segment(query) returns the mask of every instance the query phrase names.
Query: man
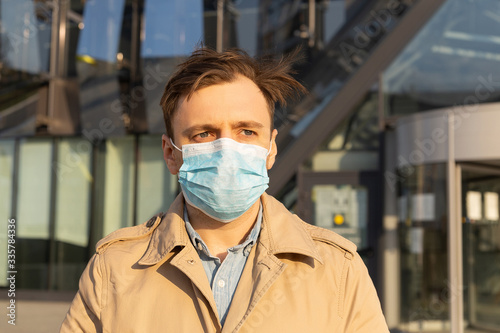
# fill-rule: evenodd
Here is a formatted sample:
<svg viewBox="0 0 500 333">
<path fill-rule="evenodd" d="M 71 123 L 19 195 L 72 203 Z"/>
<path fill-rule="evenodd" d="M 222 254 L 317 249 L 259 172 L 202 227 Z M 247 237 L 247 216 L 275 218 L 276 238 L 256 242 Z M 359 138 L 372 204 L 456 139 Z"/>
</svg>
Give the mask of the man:
<svg viewBox="0 0 500 333">
<path fill-rule="evenodd" d="M 162 214 L 141 225 L 116 231 L 99 242 L 96 253 L 81 277 L 79 290 L 62 326 L 61 332 L 337 332 L 388 332 L 377 295 L 366 269 L 353 244 L 333 232 L 307 224 L 291 213 L 275 199 L 264 193 L 268 183 L 267 170 L 272 167 L 277 153 L 276 140 L 277 131 L 272 123 L 275 102 L 283 103 L 296 92 L 301 92 L 305 89 L 289 75 L 291 61 L 287 59 L 260 62 L 237 50 L 220 53 L 202 47 L 193 53 L 179 68 L 167 84 L 161 103 L 163 109 L 167 134 L 162 137 L 163 155 L 170 172 L 178 177 L 182 191 L 166 214 Z"/>
</svg>

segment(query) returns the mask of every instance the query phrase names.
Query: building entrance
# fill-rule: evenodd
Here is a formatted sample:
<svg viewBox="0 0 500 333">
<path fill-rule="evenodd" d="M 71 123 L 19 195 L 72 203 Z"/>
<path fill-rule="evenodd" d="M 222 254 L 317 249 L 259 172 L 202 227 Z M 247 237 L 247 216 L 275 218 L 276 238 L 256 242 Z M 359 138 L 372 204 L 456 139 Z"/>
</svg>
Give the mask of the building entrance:
<svg viewBox="0 0 500 333">
<path fill-rule="evenodd" d="M 475 164 L 471 163 L 461 164 L 461 173 L 462 191 L 461 195 L 463 216 L 462 233 L 463 250 L 464 320 L 468 327 L 483 330 L 492 330 L 500 332 L 500 225 L 499 208 L 500 186 L 500 161 L 486 164 Z"/>
<path fill-rule="evenodd" d="M 498 144 L 500 140 L 498 103 L 482 104 L 465 117 L 460 108 L 439 109 L 399 119 L 396 129 L 399 187 L 397 194 L 399 222 L 401 288 L 400 293 L 400 326 L 404 332 L 500 332 L 500 151 Z M 402 159 L 411 163 L 401 163 Z"/>
</svg>

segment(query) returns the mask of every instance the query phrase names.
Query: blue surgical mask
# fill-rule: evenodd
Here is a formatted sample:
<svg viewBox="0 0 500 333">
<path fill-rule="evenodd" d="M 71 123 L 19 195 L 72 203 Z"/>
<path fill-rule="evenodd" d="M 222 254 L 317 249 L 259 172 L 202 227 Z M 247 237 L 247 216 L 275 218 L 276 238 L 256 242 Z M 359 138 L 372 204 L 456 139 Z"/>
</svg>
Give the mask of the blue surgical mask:
<svg viewBox="0 0 500 333">
<path fill-rule="evenodd" d="M 266 161 L 270 150 L 256 145 L 240 143 L 228 138 L 222 138 L 208 143 L 186 144 L 182 146 L 182 150 L 171 141 L 173 146 L 183 153 L 183 164 L 180 169 L 178 176 L 184 197 L 187 202 L 199 209 L 211 218 L 223 222 L 230 222 L 241 216 L 245 212 L 255 203 L 268 187 L 269 179 L 267 174 Z"/>
</svg>

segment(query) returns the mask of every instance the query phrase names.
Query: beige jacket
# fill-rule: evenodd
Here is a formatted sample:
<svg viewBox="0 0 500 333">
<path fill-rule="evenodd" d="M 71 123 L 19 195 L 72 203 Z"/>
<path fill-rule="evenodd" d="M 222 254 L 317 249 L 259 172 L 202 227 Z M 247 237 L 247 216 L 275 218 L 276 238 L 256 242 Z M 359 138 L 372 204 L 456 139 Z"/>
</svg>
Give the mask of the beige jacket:
<svg viewBox="0 0 500 333">
<path fill-rule="evenodd" d="M 159 216 L 142 225 L 118 230 L 99 242 L 96 253 L 90 261 L 80 280 L 79 290 L 61 327 L 61 332 L 176 332 L 388 332 L 377 295 L 366 268 L 356 251 L 355 245 L 333 232 L 316 227 L 302 221 L 271 196 L 264 194 L 261 198 L 263 206 L 263 221 L 258 243 L 252 249 L 233 298 L 224 327 L 221 327 L 211 289 L 200 259 L 187 234 L 182 216 L 184 202 L 180 194 L 163 218 Z"/>
</svg>

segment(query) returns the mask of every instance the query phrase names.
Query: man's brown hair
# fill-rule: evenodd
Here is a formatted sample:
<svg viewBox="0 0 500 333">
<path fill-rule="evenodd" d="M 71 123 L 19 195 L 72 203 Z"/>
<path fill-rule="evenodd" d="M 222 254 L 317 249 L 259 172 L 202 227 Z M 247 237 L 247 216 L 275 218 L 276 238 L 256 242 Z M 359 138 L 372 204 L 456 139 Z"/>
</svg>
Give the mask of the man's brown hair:
<svg viewBox="0 0 500 333">
<path fill-rule="evenodd" d="M 269 57 L 255 59 L 242 50 L 238 49 L 230 49 L 220 53 L 206 47 L 201 47 L 193 52 L 187 60 L 179 65 L 177 71 L 172 75 L 165 88 L 160 104 L 163 110 L 164 120 L 168 137 L 173 137 L 172 120 L 181 97 L 185 96 L 189 99 L 193 93 L 202 88 L 218 84 L 232 82 L 239 75 L 245 76 L 254 82 L 262 93 L 268 105 L 272 123 L 274 115 L 275 102 L 285 106 L 288 98 L 296 96 L 296 93 L 303 93 L 307 90 L 296 80 L 292 76 L 292 65 L 297 57 L 297 51 L 290 55 L 277 59 Z"/>
</svg>

